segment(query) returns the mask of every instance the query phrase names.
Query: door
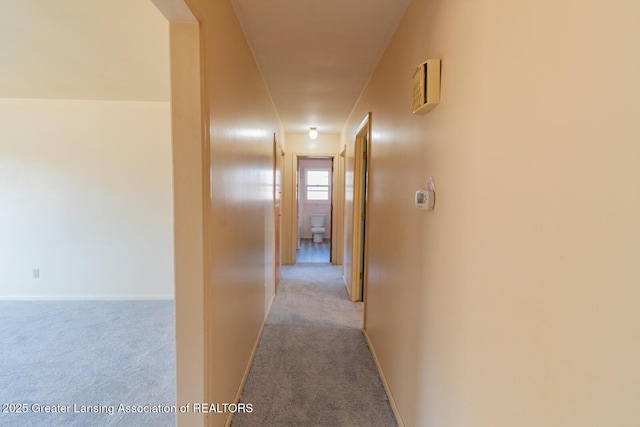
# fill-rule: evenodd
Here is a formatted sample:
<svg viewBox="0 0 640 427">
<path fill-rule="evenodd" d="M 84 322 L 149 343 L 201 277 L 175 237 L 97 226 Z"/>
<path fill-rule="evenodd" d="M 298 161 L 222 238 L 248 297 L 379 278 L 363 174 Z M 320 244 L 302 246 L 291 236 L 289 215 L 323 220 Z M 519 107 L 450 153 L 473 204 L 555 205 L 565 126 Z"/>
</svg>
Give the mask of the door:
<svg viewBox="0 0 640 427">
<path fill-rule="evenodd" d="M 295 188 L 296 202 L 296 237 L 297 241 L 296 245 L 296 249 L 300 249 L 301 245 L 301 231 L 302 227 L 301 216 L 301 212 L 300 199 L 301 201 L 300 193 L 301 189 L 300 188 L 300 173 L 299 158 L 296 157 L 296 184 Z"/>
<path fill-rule="evenodd" d="M 368 134 L 365 133 L 362 138 L 360 181 L 361 186 L 360 203 L 360 239 L 359 243 L 360 249 L 359 266 L 358 270 L 359 274 L 359 281 L 358 281 L 360 300 L 363 300 L 364 296 L 365 257 L 365 245 L 367 208 L 366 204 L 367 188 L 367 158 Z"/>
<path fill-rule="evenodd" d="M 275 239 L 275 287 L 276 291 L 281 278 L 281 235 L 282 219 L 281 206 L 282 184 L 282 159 L 284 153 L 274 134 L 274 208 L 274 218 L 275 222 L 274 227 Z"/>
<path fill-rule="evenodd" d="M 367 254 L 366 250 L 367 220 L 367 194 L 369 165 L 370 123 L 370 115 L 367 116 L 358 129 L 356 134 L 354 158 L 353 209 L 353 230 L 352 241 L 351 296 L 352 301 L 365 301 L 365 320 L 366 318 L 366 290 Z"/>
</svg>

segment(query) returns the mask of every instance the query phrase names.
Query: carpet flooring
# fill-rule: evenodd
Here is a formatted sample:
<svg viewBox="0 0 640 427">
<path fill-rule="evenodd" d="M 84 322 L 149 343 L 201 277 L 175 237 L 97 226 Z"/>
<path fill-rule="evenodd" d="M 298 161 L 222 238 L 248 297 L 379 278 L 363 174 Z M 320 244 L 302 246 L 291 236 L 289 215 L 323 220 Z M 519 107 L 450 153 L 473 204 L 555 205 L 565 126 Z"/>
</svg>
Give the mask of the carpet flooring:
<svg viewBox="0 0 640 427">
<path fill-rule="evenodd" d="M 249 375 L 241 396 L 241 402 L 252 404 L 253 412 L 239 412 L 234 415 L 231 427 L 297 427 L 302 426 L 329 427 L 391 427 L 397 425 L 366 342 L 362 334 L 362 303 L 350 303 L 340 274 L 341 267 L 328 264 L 299 263 L 294 266 L 283 267 L 282 281 L 268 317 Z"/>
<path fill-rule="evenodd" d="M 0 408 L 0 426 L 175 426 L 175 413 L 152 412 L 166 410 L 175 404 L 175 374 L 174 301 L 1 301 L 0 306 Z"/>
</svg>

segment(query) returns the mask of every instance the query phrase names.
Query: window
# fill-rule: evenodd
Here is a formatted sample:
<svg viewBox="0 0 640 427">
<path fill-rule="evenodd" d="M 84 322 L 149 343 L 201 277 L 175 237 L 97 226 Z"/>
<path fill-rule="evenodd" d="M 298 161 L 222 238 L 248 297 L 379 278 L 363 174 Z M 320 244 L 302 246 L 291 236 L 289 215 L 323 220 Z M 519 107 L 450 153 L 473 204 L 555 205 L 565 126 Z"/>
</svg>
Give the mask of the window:
<svg viewBox="0 0 640 427">
<path fill-rule="evenodd" d="M 330 201 L 330 170 L 318 170 L 306 169 L 306 199 L 310 201 Z"/>
</svg>

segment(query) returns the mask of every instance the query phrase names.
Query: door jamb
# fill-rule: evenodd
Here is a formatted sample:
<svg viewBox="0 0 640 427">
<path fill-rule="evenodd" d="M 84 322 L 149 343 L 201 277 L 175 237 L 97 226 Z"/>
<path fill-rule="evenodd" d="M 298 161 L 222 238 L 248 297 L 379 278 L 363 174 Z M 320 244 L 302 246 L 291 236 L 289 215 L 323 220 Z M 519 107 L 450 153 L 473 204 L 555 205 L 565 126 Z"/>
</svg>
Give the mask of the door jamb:
<svg viewBox="0 0 640 427">
<path fill-rule="evenodd" d="M 369 218 L 364 218 L 365 224 L 363 237 L 360 225 L 362 215 L 369 215 L 367 194 L 370 183 L 368 178 L 370 169 L 371 127 L 371 113 L 368 113 L 358 127 L 355 133 L 354 193 L 353 200 L 352 269 L 351 270 L 351 297 L 352 301 L 364 301 L 364 321 L 366 325 L 367 262 L 368 226 Z M 363 183 L 363 177 L 362 170 L 365 151 L 367 156 L 366 160 L 367 164 L 366 175 Z M 363 266 L 360 265 L 362 259 L 364 259 Z M 361 246 L 361 242 L 364 237 L 364 242 Z M 363 145 L 366 140 L 366 147 Z M 362 279 L 359 277 L 362 272 Z"/>
<path fill-rule="evenodd" d="M 300 158 L 326 158 L 331 160 L 333 169 L 332 176 L 331 207 L 332 211 L 335 207 L 336 199 L 335 184 L 336 182 L 334 178 L 335 172 L 336 153 L 301 153 L 293 153 L 293 159 L 294 175 L 293 179 L 296 180 L 296 175 L 298 172 Z M 295 265 L 297 261 L 296 257 L 298 224 L 298 217 L 297 213 L 299 200 L 297 200 L 297 196 L 295 193 L 293 198 L 294 202 L 292 220 L 293 227 L 291 236 L 292 260 Z M 331 231 L 331 245 L 332 251 L 335 244 L 334 237 L 335 215 L 332 218 Z M 299 192 L 297 185 L 298 183 L 294 182 L 294 192 Z M 336 262 L 331 252 L 330 257 L 332 265 Z"/>
</svg>

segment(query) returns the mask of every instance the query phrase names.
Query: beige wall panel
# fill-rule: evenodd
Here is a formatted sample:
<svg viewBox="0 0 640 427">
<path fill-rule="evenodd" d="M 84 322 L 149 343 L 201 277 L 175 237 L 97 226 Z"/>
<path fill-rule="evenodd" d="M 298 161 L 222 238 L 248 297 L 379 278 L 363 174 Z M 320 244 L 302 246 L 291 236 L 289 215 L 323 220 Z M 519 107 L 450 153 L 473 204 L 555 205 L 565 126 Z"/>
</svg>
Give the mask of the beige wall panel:
<svg viewBox="0 0 640 427">
<path fill-rule="evenodd" d="M 273 268 L 267 264 L 274 262 L 273 236 L 268 236 L 268 230 L 273 230 L 273 134 L 282 135 L 280 122 L 230 2 L 193 0 L 188 2 L 201 25 L 204 84 L 204 104 L 208 126 L 207 139 L 210 154 L 208 167 L 211 180 L 209 230 L 209 258 L 205 260 L 210 275 L 207 279 L 205 314 L 208 344 L 207 396 L 210 402 L 233 402 L 240 390 L 265 314 L 266 289 L 273 289 Z M 228 414 L 210 414 L 210 426 L 224 425 Z"/>
<path fill-rule="evenodd" d="M 334 166 L 334 193 L 336 196 L 334 200 L 334 226 L 332 232 L 332 238 L 334 243 L 331 248 L 333 252 L 332 257 L 334 264 L 342 265 L 344 258 L 344 193 L 345 185 L 344 181 L 345 175 L 345 159 L 343 150 L 335 157 Z"/>
<path fill-rule="evenodd" d="M 579 4 L 566 0 L 510 5 L 493 0 L 413 1 L 342 134 L 350 157 L 353 149 L 352 133 L 368 111 L 373 111 L 370 168 L 369 298 L 367 304 L 367 330 L 398 409 L 407 426 L 633 426 L 640 423 L 637 402 L 640 391 L 639 289 L 637 212 L 640 207 L 640 145 L 636 118 L 640 113 L 640 56 L 640 30 L 635 21 L 640 12 L 638 3 L 593 1 Z M 428 58 L 442 58 L 442 102 L 430 114 L 411 115 L 411 75 L 415 66 Z M 415 189 L 426 188 L 430 176 L 436 183 L 435 212 L 418 211 L 412 206 Z M 347 157 L 347 182 L 352 163 Z"/>
<path fill-rule="evenodd" d="M 350 121 L 344 129 L 349 129 L 348 133 L 343 131 L 344 149 L 345 156 L 344 161 L 345 168 L 344 179 L 343 225 L 343 280 L 350 296 L 352 292 L 351 280 L 353 269 L 353 231 L 354 223 L 353 219 L 354 199 L 354 183 L 356 131 L 360 122 L 356 121 L 354 125 L 349 130 Z M 365 112 L 360 119 L 367 117 Z"/>
<path fill-rule="evenodd" d="M 174 198 L 175 279 L 177 401 L 180 406 L 206 400 L 205 387 L 206 380 L 204 303 L 205 275 L 204 252 L 205 225 L 203 196 L 207 194 L 208 178 L 204 171 L 201 102 L 199 28 L 197 24 L 178 24 L 172 23 L 170 27 L 171 49 L 172 115 Z M 204 426 L 205 415 L 191 411 L 187 413 L 177 413 L 178 425 Z"/>
</svg>

